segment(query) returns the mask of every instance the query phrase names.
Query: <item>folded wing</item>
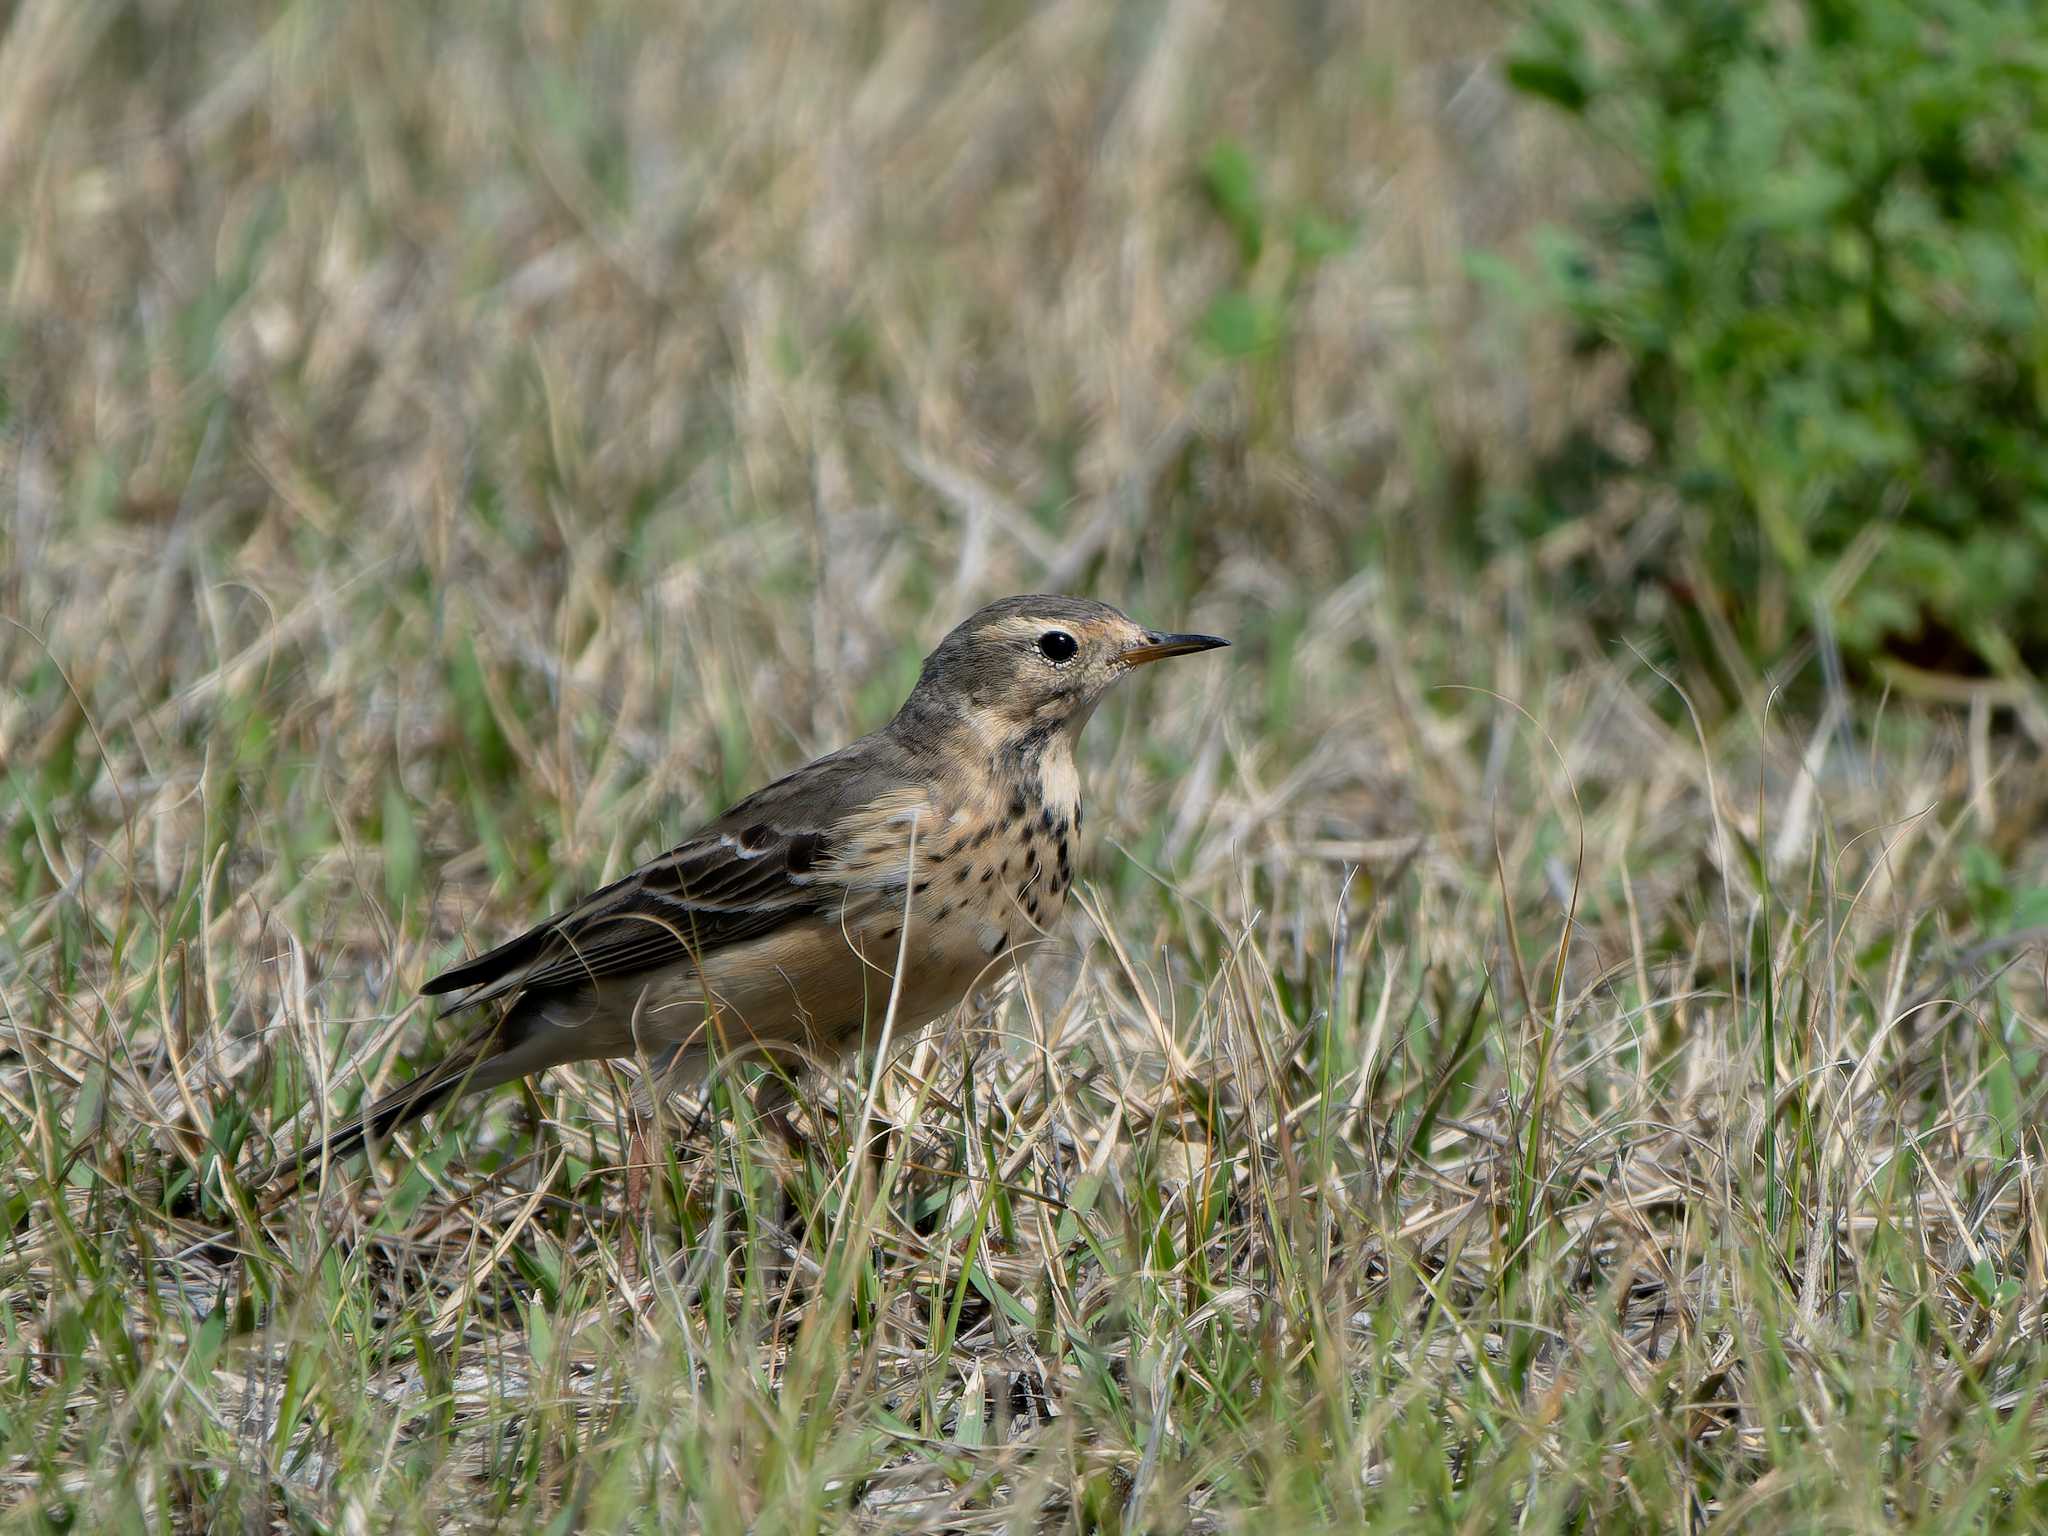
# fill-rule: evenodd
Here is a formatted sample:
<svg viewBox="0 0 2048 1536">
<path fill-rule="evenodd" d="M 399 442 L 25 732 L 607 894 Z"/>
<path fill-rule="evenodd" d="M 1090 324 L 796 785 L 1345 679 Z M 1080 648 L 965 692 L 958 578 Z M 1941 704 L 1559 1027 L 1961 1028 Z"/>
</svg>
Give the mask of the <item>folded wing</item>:
<svg viewBox="0 0 2048 1536">
<path fill-rule="evenodd" d="M 451 1013 L 518 992 L 564 989 L 702 960 L 715 950 L 763 936 L 787 924 L 835 909 L 843 893 L 834 873 L 847 816 L 859 817 L 872 787 L 862 759 L 848 752 L 836 753 L 757 793 L 684 843 L 501 946 L 438 975 L 422 987 L 427 994 L 464 993 L 442 1011 Z"/>
</svg>

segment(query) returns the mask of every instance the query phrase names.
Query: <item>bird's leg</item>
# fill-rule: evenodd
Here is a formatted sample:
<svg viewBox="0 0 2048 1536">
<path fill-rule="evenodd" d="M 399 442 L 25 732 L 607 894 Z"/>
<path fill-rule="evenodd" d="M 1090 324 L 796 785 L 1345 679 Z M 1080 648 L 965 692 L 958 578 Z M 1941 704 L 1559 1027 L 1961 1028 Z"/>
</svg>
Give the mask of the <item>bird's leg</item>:
<svg viewBox="0 0 2048 1536">
<path fill-rule="evenodd" d="M 774 1135 L 784 1151 L 794 1160 L 800 1160 L 805 1142 L 798 1134 L 793 1115 L 796 1095 L 791 1080 L 783 1072 L 771 1069 L 757 1083 L 750 1095 L 754 1117 Z"/>
<path fill-rule="evenodd" d="M 630 1128 L 624 1152 L 625 1176 L 625 1211 L 633 1219 L 630 1229 L 635 1235 L 636 1252 L 643 1221 L 651 1209 L 655 1174 L 667 1166 L 661 1150 L 665 1143 L 656 1133 L 661 1127 L 679 1053 L 671 1049 L 648 1063 L 633 1091 L 626 1096 L 626 1114 Z M 700 1100 L 695 1114 L 680 1137 L 685 1144 L 702 1126 L 709 1102 Z"/>
<path fill-rule="evenodd" d="M 652 1209 L 657 1141 L 651 1132 L 660 1113 L 658 1102 L 644 1115 L 637 1104 L 628 1104 L 630 1130 L 624 1150 L 625 1190 L 622 1214 L 625 1219 L 626 1241 L 625 1272 L 636 1280 L 652 1274 L 656 1260 L 648 1218 Z"/>
<path fill-rule="evenodd" d="M 646 1120 L 635 1115 L 625 1151 L 626 1192 L 624 1209 L 636 1218 L 645 1216 L 651 1202 L 653 1145 Z"/>
</svg>

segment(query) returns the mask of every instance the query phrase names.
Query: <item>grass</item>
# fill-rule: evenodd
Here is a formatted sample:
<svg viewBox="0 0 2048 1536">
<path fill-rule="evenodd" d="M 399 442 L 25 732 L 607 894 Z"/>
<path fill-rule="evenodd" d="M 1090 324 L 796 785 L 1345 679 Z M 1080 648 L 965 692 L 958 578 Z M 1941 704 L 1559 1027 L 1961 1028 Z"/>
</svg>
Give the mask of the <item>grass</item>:
<svg viewBox="0 0 2048 1536">
<path fill-rule="evenodd" d="M 1811 657 L 1762 676 L 1729 649 L 1618 641 L 1551 597 L 1548 560 L 1602 539 L 1600 517 L 1477 567 L 1458 535 L 1543 434 L 1599 411 L 1599 387 L 1491 317 L 1467 276 L 1595 174 L 1506 102 L 1490 10 L 864 6 L 796 21 L 745 7 L 532 7 L 450 15 L 328 3 L 165 8 L 30 0 L 0 43 L 0 484 L 0 890 L 0 1499 L 9 1528 L 419 1530 L 2037 1529 L 2043 1519 L 2043 771 L 1998 691 L 1943 709 L 1857 692 Z M 382 1161 L 275 1205 L 243 1177 L 446 1045 L 414 989 L 432 970 L 656 850 L 735 794 L 884 718 L 943 627 L 990 594 L 1047 587 L 1095 592 L 1154 622 L 1233 635 L 1227 667 L 1158 669 L 1090 727 L 1084 907 L 1016 989 L 915 1045 L 884 1075 L 867 1150 L 861 1073 L 808 1087 L 809 1150 L 794 1159 L 729 1096 L 669 1106 L 644 1208 L 626 1199 L 629 1071 L 580 1069 L 442 1116 Z"/>
</svg>

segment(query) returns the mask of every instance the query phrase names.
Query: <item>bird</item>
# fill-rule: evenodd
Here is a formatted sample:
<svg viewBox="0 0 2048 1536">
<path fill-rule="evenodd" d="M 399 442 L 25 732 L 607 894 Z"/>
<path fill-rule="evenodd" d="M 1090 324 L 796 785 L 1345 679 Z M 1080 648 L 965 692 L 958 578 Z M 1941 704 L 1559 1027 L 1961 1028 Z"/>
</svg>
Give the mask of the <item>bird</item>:
<svg viewBox="0 0 2048 1536">
<path fill-rule="evenodd" d="M 353 1120 L 279 1164 L 272 1178 L 347 1157 L 450 1101 L 573 1062 L 626 1056 L 663 1064 L 663 1072 L 705 1073 L 714 1061 L 763 1057 L 781 1084 L 802 1064 L 842 1060 L 876 1041 L 886 1020 L 901 1041 L 1002 977 L 1059 919 L 1076 877 L 1083 817 L 1075 744 L 1106 692 L 1137 667 L 1228 645 L 1217 635 L 1150 631 L 1104 602 L 1034 593 L 994 601 L 955 626 L 925 659 L 915 686 L 887 725 L 753 792 L 671 849 L 497 947 L 433 976 L 422 993 L 445 1000 L 443 1015 L 481 1010 L 492 1015 L 429 1069 L 378 1099 Z"/>
</svg>

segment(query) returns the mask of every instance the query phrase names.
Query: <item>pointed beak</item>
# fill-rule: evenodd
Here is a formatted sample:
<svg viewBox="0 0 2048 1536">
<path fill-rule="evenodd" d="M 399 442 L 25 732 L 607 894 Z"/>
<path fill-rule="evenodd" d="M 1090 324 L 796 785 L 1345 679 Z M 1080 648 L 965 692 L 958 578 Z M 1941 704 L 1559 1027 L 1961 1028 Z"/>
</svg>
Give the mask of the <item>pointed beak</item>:
<svg viewBox="0 0 2048 1536">
<path fill-rule="evenodd" d="M 1147 632 L 1145 642 L 1122 651 L 1121 658 L 1128 667 L 1136 667 L 1170 657 L 1195 653 L 1228 646 L 1229 641 L 1216 636 L 1190 633 L 1166 634 Z"/>
</svg>

